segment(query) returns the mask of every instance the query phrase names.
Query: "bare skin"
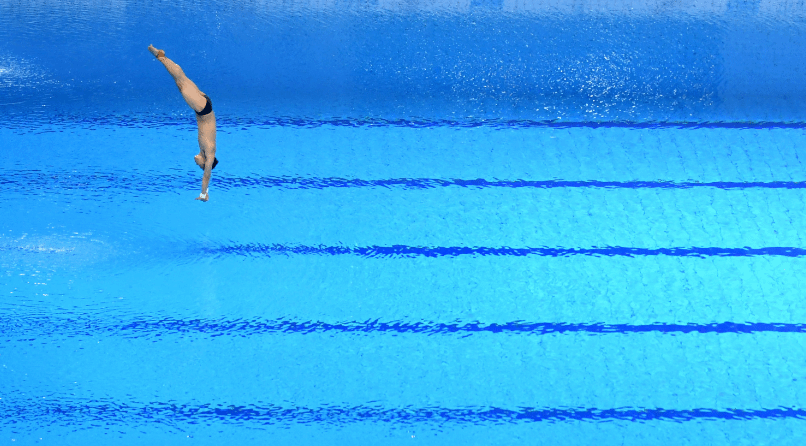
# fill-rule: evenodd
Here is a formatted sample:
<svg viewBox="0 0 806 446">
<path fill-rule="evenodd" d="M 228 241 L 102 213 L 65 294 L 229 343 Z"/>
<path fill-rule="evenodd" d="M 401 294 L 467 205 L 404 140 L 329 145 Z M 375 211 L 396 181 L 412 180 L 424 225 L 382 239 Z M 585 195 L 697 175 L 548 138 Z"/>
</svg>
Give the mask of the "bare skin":
<svg viewBox="0 0 806 446">
<path fill-rule="evenodd" d="M 208 187 L 211 176 L 212 166 L 215 159 L 216 149 L 216 127 L 215 112 L 213 111 L 203 116 L 196 115 L 198 128 L 198 141 L 201 152 L 195 156 L 194 160 L 198 166 L 204 169 L 200 196 L 195 199 L 207 202 L 209 198 Z M 205 108 L 207 101 L 197 86 L 185 75 L 180 66 L 165 56 L 164 51 L 156 49 L 151 44 L 148 49 L 165 67 L 172 76 L 184 99 L 195 112 L 200 112 Z"/>
</svg>

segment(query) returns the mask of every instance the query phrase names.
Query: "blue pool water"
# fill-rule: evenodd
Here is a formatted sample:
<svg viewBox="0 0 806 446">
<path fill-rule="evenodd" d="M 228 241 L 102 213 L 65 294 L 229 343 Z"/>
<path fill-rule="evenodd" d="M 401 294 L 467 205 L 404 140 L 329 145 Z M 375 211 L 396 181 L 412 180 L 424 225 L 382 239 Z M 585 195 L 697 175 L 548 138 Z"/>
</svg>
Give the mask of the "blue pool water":
<svg viewBox="0 0 806 446">
<path fill-rule="evenodd" d="M 806 310 L 799 284 L 806 273 L 804 180 L 806 5 L 786 1 L 638 2 L 467 0 L 423 2 L 355 1 L 0 1 L 0 441 L 12 444 L 579 445 L 800 445 L 806 441 Z M 145 49 L 149 43 L 164 49 L 213 100 L 218 121 L 218 159 L 206 205 L 196 201 L 201 175 L 191 158 L 198 151 L 194 118 L 162 66 Z"/>
</svg>

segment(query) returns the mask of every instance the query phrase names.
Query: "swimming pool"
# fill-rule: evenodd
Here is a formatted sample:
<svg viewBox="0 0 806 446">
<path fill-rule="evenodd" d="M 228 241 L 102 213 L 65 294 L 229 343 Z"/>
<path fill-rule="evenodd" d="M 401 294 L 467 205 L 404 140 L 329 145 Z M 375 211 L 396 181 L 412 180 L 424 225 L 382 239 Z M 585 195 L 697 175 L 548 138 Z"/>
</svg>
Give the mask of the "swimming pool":
<svg viewBox="0 0 806 446">
<path fill-rule="evenodd" d="M 806 312 L 798 284 L 805 273 L 803 143 L 804 6 L 790 2 L 528 2 L 485 0 L 441 2 L 159 2 L 5 2 L 0 4 L 0 441 L 17 444 L 509 444 L 625 445 L 803 444 L 806 430 Z M 197 150 L 195 120 L 165 71 L 145 49 L 149 43 L 165 50 L 214 101 L 218 122 L 218 159 L 207 204 L 196 202 L 201 173 L 191 160 Z"/>
</svg>

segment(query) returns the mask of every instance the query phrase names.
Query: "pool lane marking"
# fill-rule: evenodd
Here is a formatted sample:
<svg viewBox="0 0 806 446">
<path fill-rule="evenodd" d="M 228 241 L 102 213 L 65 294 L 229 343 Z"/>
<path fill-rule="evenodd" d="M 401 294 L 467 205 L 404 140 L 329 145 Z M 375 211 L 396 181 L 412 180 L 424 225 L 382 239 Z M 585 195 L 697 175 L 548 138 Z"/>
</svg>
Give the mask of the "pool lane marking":
<svg viewBox="0 0 806 446">
<path fill-rule="evenodd" d="M 54 423 L 73 425 L 77 422 L 139 423 L 160 424 L 176 427 L 185 423 L 212 422 L 241 425 L 254 423 L 262 425 L 284 425 L 295 424 L 340 426 L 361 423 L 388 423 L 411 425 L 515 424 L 538 422 L 593 422 L 624 421 L 641 423 L 652 421 L 685 422 L 689 421 L 806 419 L 806 409 L 795 407 L 753 408 L 730 408 L 724 409 L 708 408 L 670 409 L 654 407 L 624 407 L 604 409 L 587 407 L 524 407 L 508 408 L 489 406 L 472 406 L 453 408 L 434 406 L 418 407 L 414 406 L 386 407 L 378 404 L 328 405 L 313 407 L 261 403 L 255 404 L 182 404 L 175 401 L 142 403 L 120 401 L 107 398 L 96 399 L 52 396 L 46 399 L 21 398 L 16 404 L 7 394 L 0 408 L 0 425 L 13 426 L 22 423 Z"/>
<path fill-rule="evenodd" d="M 643 257 L 660 256 L 701 258 L 714 257 L 746 257 L 769 256 L 798 257 L 806 256 L 806 248 L 792 247 L 762 247 L 756 248 L 696 247 L 645 248 L 633 247 L 611 246 L 583 248 L 543 247 L 527 247 L 515 248 L 511 247 L 427 246 L 392 245 L 384 246 L 366 246 L 273 244 L 249 243 L 226 245 L 201 249 L 206 254 L 216 256 L 231 255 L 249 257 L 262 257 L 304 255 L 335 256 L 350 255 L 365 258 L 395 259 L 412 258 L 434 258 L 467 256 L 472 257 L 525 257 L 529 256 L 550 257 L 588 256 L 595 257 Z"/>
<path fill-rule="evenodd" d="M 566 188 L 601 189 L 682 189 L 708 188 L 726 190 L 763 189 L 806 189 L 806 181 L 771 181 L 767 182 L 717 181 L 708 182 L 690 181 L 612 181 L 590 180 L 509 180 L 414 178 L 366 179 L 331 177 L 306 177 L 272 176 L 237 177 L 225 175 L 216 175 L 215 187 L 220 190 L 271 188 L 286 190 L 314 190 L 348 188 L 423 190 L 453 187 L 472 189 L 502 188 L 507 189 L 547 189 Z M 6 171 L 0 181 L 0 185 L 18 192 L 46 193 L 58 185 L 59 190 L 95 191 L 112 189 L 133 190 L 144 192 L 167 192 L 196 187 L 197 178 L 193 175 L 125 174 L 104 172 L 92 173 L 52 173 L 33 171 Z"/>
<path fill-rule="evenodd" d="M 503 323 L 484 323 L 477 321 L 444 323 L 429 321 L 387 321 L 375 320 L 340 322 L 302 321 L 291 319 L 236 319 L 183 319 L 171 317 L 134 318 L 123 320 L 95 317 L 75 313 L 69 318 L 57 316 L 26 316 L 17 314 L 13 317 L 0 316 L 0 336 L 26 341 L 30 338 L 88 336 L 103 334 L 128 338 L 150 338 L 165 335 L 185 335 L 234 336 L 238 337 L 280 334 L 374 334 L 457 335 L 464 337 L 481 334 L 546 335 L 578 333 L 603 334 L 636 334 L 646 333 L 669 334 L 707 334 L 806 333 L 806 323 L 743 322 L 677 323 L 624 324 L 539 322 L 514 321 Z"/>
<path fill-rule="evenodd" d="M 302 117 L 251 117 L 217 116 L 218 128 L 235 131 L 256 129 L 287 128 L 310 129 L 324 127 L 435 129 L 446 128 L 464 129 L 483 128 L 495 130 L 518 129 L 583 129 L 678 130 L 717 129 L 739 130 L 806 129 L 806 122 L 798 121 L 637 121 L 623 120 L 601 121 L 574 121 L 558 119 L 518 119 L 480 118 L 440 119 L 418 118 L 335 118 L 318 119 Z M 29 114 L 7 114 L 0 118 L 0 123 L 9 129 L 22 130 L 40 130 L 44 127 L 79 129 L 117 128 L 147 129 L 170 128 L 195 131 L 195 124 L 186 116 L 179 117 L 172 115 L 140 115 L 136 117 L 110 114 L 95 116 L 72 115 L 65 113 L 52 116 L 33 117 Z"/>
<path fill-rule="evenodd" d="M 635 247 L 609 246 L 585 248 L 539 247 L 426 246 L 391 245 L 385 246 L 374 245 L 368 246 L 277 244 L 248 243 L 203 247 L 198 250 L 202 255 L 217 257 L 234 256 L 256 258 L 285 256 L 343 256 L 347 255 L 370 259 L 452 258 L 463 257 L 567 257 L 579 256 L 596 257 L 625 257 L 630 258 L 663 256 L 672 257 L 702 258 L 719 257 L 784 257 L 797 258 L 806 256 L 806 248 L 794 247 L 762 247 L 756 248 L 694 247 L 644 248 Z M 74 248 L 55 249 L 5 245 L 0 247 L 0 252 L 22 252 L 36 255 L 72 253 Z"/>
</svg>

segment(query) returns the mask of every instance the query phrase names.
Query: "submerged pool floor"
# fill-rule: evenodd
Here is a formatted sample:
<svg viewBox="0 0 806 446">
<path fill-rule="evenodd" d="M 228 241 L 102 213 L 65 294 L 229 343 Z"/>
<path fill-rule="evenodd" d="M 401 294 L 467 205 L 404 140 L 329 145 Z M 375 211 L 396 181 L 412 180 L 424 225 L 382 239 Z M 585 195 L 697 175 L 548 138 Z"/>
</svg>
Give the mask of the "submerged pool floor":
<svg viewBox="0 0 806 446">
<path fill-rule="evenodd" d="M 691 444 L 802 444 L 806 413 L 806 312 L 798 284 L 806 274 L 804 168 L 798 154 L 806 139 L 799 126 L 647 126 L 613 125 L 453 126 L 448 123 L 411 128 L 402 123 L 323 123 L 222 126 L 209 203 L 196 203 L 201 173 L 191 161 L 197 150 L 193 127 L 69 123 L 0 129 L 4 146 L 0 179 L 0 440 L 26 444 L 174 444 L 178 443 L 367 444 Z"/>
</svg>

